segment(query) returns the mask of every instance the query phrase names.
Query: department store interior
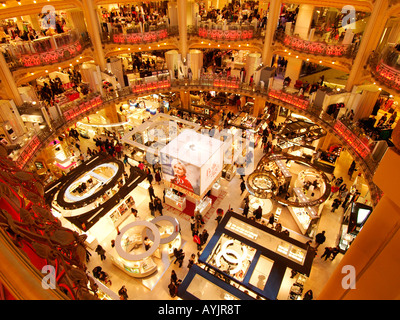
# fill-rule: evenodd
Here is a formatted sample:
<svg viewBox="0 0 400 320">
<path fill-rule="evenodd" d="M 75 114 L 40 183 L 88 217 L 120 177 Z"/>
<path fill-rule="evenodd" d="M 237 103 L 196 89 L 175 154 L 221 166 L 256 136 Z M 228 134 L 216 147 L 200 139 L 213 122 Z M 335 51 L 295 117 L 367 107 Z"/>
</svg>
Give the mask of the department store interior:
<svg viewBox="0 0 400 320">
<path fill-rule="evenodd" d="M 306 0 L 236 0 L 114 1 L 0 0 L 0 180 L 2 196 L 0 202 L 0 300 L 339 300 L 398 299 L 397 281 L 400 215 L 400 201 L 397 195 L 400 178 L 400 111 L 400 4 L 393 0 L 353 1 L 351 6 L 340 0 L 319 3 Z M 54 290 L 44 290 L 44 267 L 55 271 Z M 345 266 L 352 266 L 355 273 L 347 286 L 343 284 Z"/>
</svg>

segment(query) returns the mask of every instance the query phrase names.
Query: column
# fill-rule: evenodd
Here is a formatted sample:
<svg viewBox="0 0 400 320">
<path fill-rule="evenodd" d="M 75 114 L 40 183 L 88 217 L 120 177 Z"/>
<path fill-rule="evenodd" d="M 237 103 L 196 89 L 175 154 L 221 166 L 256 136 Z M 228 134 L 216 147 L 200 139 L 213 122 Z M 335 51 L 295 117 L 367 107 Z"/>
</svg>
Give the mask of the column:
<svg viewBox="0 0 400 320">
<path fill-rule="evenodd" d="M 286 59 L 288 60 L 288 61 L 285 73 L 285 77 L 289 76 L 291 79 L 290 87 L 293 87 L 296 81 L 297 80 L 298 80 L 300 75 L 302 64 L 302 60 L 297 58 L 292 58 L 290 57 Z"/>
<path fill-rule="evenodd" d="M 12 74 L 5 60 L 3 53 L 0 53 L 0 79 L 5 89 L 8 98 L 13 100 L 16 105 L 19 106 L 23 104 L 23 101 L 16 84 Z"/>
<path fill-rule="evenodd" d="M 299 35 L 300 38 L 305 40 L 309 40 L 309 35 L 311 22 L 313 17 L 314 6 L 307 4 L 302 4 L 300 6 L 296 21 L 294 32 L 294 35 Z"/>
<path fill-rule="evenodd" d="M 347 91 L 351 91 L 352 86 L 357 82 L 359 77 L 362 76 L 364 68 L 372 51 L 375 50 L 382 35 L 386 22 L 384 18 L 388 7 L 388 0 L 375 0 L 374 7 L 366 25 L 357 54 L 353 62 L 351 70 L 345 88 Z"/>
<path fill-rule="evenodd" d="M 246 61 L 245 69 L 246 71 L 246 75 L 244 81 L 244 82 L 249 83 L 251 76 L 253 76 L 253 80 L 256 80 L 254 79 L 255 75 L 254 74 L 256 69 L 258 68 L 261 63 L 261 55 L 258 53 L 251 53 L 247 56 Z"/>
<path fill-rule="evenodd" d="M 360 101 L 354 111 L 355 113 L 354 117 L 354 121 L 358 121 L 359 119 L 366 118 L 370 116 L 377 100 L 379 98 L 380 92 L 379 90 L 375 91 L 368 91 L 364 90 L 362 93 Z"/>
<path fill-rule="evenodd" d="M 177 4 L 176 2 L 177 1 L 169 1 L 168 4 L 168 12 L 169 22 L 170 26 L 177 26 L 178 24 Z"/>
<path fill-rule="evenodd" d="M 191 110 L 191 105 L 190 92 L 188 91 L 180 91 L 181 105 L 182 108 L 189 111 Z"/>
<path fill-rule="evenodd" d="M 279 18 L 280 12 L 281 4 L 280 0 L 271 0 L 270 3 L 267 23 L 265 39 L 264 40 L 264 45 L 262 55 L 262 61 L 265 66 L 270 66 L 272 59 L 273 53 L 272 48 L 272 44 L 276 30 Z"/>
<path fill-rule="evenodd" d="M 192 80 L 196 80 L 200 78 L 200 74 L 203 66 L 203 53 L 201 50 L 195 49 L 190 49 L 188 55 L 188 65 L 190 68 L 192 72 Z"/>
<path fill-rule="evenodd" d="M 358 235 L 334 271 L 318 297 L 322 300 L 357 300 L 376 299 L 393 300 L 398 299 L 399 295 L 398 289 L 400 285 L 400 279 L 398 275 L 400 264 L 398 257 L 398 249 L 400 245 L 400 199 L 397 194 L 400 187 L 400 169 L 398 165 L 400 157 L 396 148 L 389 148 L 384 156 L 374 176 L 374 182 L 383 192 L 383 196 Z M 355 288 L 349 287 L 351 274 L 347 269 L 351 268 L 355 276 Z"/>
<path fill-rule="evenodd" d="M 97 15 L 93 6 L 93 2 L 90 0 L 83 0 L 82 2 L 83 6 L 82 7 L 87 25 L 87 29 L 91 39 L 93 45 L 94 51 L 95 62 L 99 65 L 101 70 L 104 71 L 106 67 L 106 64 L 103 50 L 101 41 L 99 24 Z"/>
<path fill-rule="evenodd" d="M 177 1 L 178 7 L 178 16 L 179 38 L 179 50 L 181 54 L 182 58 L 182 60 L 187 57 L 186 56 L 188 51 L 187 38 L 187 1 L 185 0 L 179 0 Z"/>
<path fill-rule="evenodd" d="M 253 115 L 254 117 L 258 117 L 261 113 L 262 114 L 265 107 L 265 99 L 260 97 L 255 97 L 253 109 Z"/>
<path fill-rule="evenodd" d="M 111 104 L 105 108 L 104 109 L 104 113 L 107 118 L 107 123 L 111 124 L 120 122 L 119 120 L 118 113 L 117 113 L 115 104 Z"/>
</svg>

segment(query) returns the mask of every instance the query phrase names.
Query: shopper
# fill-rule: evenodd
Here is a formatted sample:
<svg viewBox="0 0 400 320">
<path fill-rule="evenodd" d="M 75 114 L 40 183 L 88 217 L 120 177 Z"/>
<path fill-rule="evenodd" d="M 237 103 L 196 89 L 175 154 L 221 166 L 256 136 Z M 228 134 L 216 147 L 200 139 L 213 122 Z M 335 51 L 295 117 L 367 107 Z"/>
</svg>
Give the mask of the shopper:
<svg viewBox="0 0 400 320">
<path fill-rule="evenodd" d="M 324 243 L 326 239 L 325 232 L 326 231 L 322 231 L 322 232 L 317 234 L 315 237 L 316 244 L 315 249 L 317 249 L 320 245 Z"/>
<path fill-rule="evenodd" d="M 204 229 L 200 236 L 200 241 L 202 247 L 207 241 L 209 236 L 209 235 L 206 229 Z"/>
<path fill-rule="evenodd" d="M 253 214 L 256 220 L 260 220 L 262 217 L 262 207 L 260 206 L 255 210 L 254 210 Z"/>
<path fill-rule="evenodd" d="M 337 247 L 333 248 L 331 257 L 331 261 L 333 261 L 337 255 L 340 251 L 340 250 L 339 246 L 335 246 Z"/>
<path fill-rule="evenodd" d="M 182 267 L 183 262 L 185 255 L 185 254 L 181 248 L 179 251 L 177 260 L 179 264 L 179 267 Z"/>
<path fill-rule="evenodd" d="M 95 250 L 96 254 L 97 252 L 100 257 L 102 261 L 106 259 L 105 252 L 104 248 L 100 245 L 98 245 Z"/>
<path fill-rule="evenodd" d="M 155 204 L 154 207 L 155 205 L 155 210 L 159 211 L 160 215 L 163 216 L 162 209 L 163 211 L 163 207 L 162 202 L 160 198 L 156 197 L 154 200 Z"/>
<path fill-rule="evenodd" d="M 189 269 L 192 267 L 195 262 L 196 255 L 193 253 L 192 252 L 190 259 L 189 257 L 189 261 L 187 267 Z"/>
<path fill-rule="evenodd" d="M 267 226 L 272 225 L 270 226 L 274 227 L 275 217 L 273 213 L 271 213 L 271 216 L 270 214 Z"/>
<path fill-rule="evenodd" d="M 149 203 L 149 207 L 151 215 L 154 216 L 155 216 L 155 207 L 153 202 L 152 199 Z"/>
<path fill-rule="evenodd" d="M 201 245 L 201 241 L 199 235 L 198 237 L 198 232 L 196 228 L 194 231 L 193 241 L 197 244 L 197 249 L 199 252 L 202 248 Z"/>
<path fill-rule="evenodd" d="M 247 219 L 248 215 L 249 209 L 249 204 L 247 203 L 245 203 L 243 210 L 243 217 L 244 215 Z"/>
<path fill-rule="evenodd" d="M 246 185 L 244 181 L 242 180 L 240 184 L 241 194 L 241 196 L 246 189 Z"/>
<path fill-rule="evenodd" d="M 322 256 L 321 255 L 321 260 L 324 256 L 325 258 L 325 262 L 330 257 L 333 251 L 333 248 L 329 247 L 325 247 L 325 250 Z"/>
<path fill-rule="evenodd" d="M 149 180 L 150 185 L 151 185 L 154 178 L 153 177 L 152 172 L 151 174 L 150 169 L 148 169 L 147 178 L 148 182 Z"/>
<path fill-rule="evenodd" d="M 192 233 L 195 227 L 196 221 L 196 220 L 193 215 L 190 219 L 191 232 L 192 230 Z"/>
<path fill-rule="evenodd" d="M 149 194 L 151 202 L 152 201 L 154 200 L 152 199 L 156 197 L 154 191 L 154 189 L 151 183 L 148 189 Z"/>
<path fill-rule="evenodd" d="M 161 177 L 160 170 L 156 169 L 155 174 L 155 180 L 157 184 L 160 184 L 161 180 Z"/>
<path fill-rule="evenodd" d="M 128 296 L 126 287 L 125 286 L 124 284 L 119 290 L 118 293 L 120 297 L 120 300 L 128 300 Z"/>
<path fill-rule="evenodd" d="M 354 160 L 353 160 L 348 170 L 348 174 L 351 181 L 352 177 L 353 173 L 354 173 L 356 164 Z"/>
<path fill-rule="evenodd" d="M 304 300 L 312 300 L 313 298 L 313 294 L 312 290 L 309 290 L 304 294 L 303 299 Z"/>
<path fill-rule="evenodd" d="M 337 198 L 335 200 L 334 198 L 332 205 L 331 204 L 332 209 L 331 212 L 335 212 L 336 209 L 338 209 L 341 203 L 341 200 Z"/>
<path fill-rule="evenodd" d="M 176 297 L 177 293 L 177 287 L 175 283 L 171 280 L 170 284 L 168 285 L 169 293 L 172 298 Z"/>
<path fill-rule="evenodd" d="M 170 279 L 172 283 L 176 284 L 178 280 L 177 274 L 176 274 L 175 270 L 172 270 L 171 273 L 171 277 Z"/>
<path fill-rule="evenodd" d="M 146 251 L 150 249 L 149 248 L 151 247 L 151 240 L 146 236 L 144 239 L 143 243 Z"/>
</svg>

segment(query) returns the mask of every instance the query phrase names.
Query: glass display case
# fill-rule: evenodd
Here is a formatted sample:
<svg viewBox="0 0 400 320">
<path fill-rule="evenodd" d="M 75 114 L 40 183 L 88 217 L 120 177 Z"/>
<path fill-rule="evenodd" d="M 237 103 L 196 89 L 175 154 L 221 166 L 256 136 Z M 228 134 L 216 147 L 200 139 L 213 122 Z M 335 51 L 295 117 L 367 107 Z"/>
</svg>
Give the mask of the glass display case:
<svg viewBox="0 0 400 320">
<path fill-rule="evenodd" d="M 305 250 L 295 246 L 285 241 L 280 241 L 276 249 L 277 252 L 282 255 L 285 256 L 294 261 L 301 264 L 303 263 L 305 258 L 306 252 Z"/>
<path fill-rule="evenodd" d="M 202 201 L 197 202 L 195 209 L 195 213 L 196 211 L 198 212 L 202 215 L 205 215 L 211 207 L 212 205 L 212 199 L 208 197 L 206 197 L 201 200 Z"/>
<path fill-rule="evenodd" d="M 185 196 L 181 197 L 177 194 L 172 191 L 172 189 L 167 189 L 165 193 L 165 203 L 181 211 L 183 211 L 186 207 L 186 198 Z"/>
</svg>

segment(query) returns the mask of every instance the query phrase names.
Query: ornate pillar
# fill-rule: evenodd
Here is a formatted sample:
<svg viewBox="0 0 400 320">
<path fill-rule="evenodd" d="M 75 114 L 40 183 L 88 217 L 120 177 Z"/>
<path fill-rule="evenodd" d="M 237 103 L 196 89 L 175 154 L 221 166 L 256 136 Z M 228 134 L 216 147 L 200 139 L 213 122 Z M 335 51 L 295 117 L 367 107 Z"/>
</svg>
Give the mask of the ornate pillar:
<svg viewBox="0 0 400 320">
<path fill-rule="evenodd" d="M 380 94 L 380 90 L 374 91 L 368 91 L 364 90 L 362 93 L 360 102 L 359 102 L 357 107 L 355 111 L 354 120 L 355 121 L 360 120 L 358 119 L 366 118 L 370 116 L 372 112 L 376 102 Z"/>
<path fill-rule="evenodd" d="M 384 18 L 388 7 L 388 0 L 375 0 L 374 7 L 366 25 L 364 32 L 362 36 L 361 43 L 356 56 L 353 62 L 351 70 L 345 88 L 347 91 L 351 91 L 351 89 L 358 79 L 362 74 L 365 66 L 372 51 L 375 50 L 382 35 L 386 22 Z"/>
<path fill-rule="evenodd" d="M 191 110 L 191 106 L 190 93 L 189 91 L 180 91 L 181 105 L 182 108 L 189 111 Z"/>
<path fill-rule="evenodd" d="M 358 235 L 344 256 L 319 295 L 317 299 L 326 300 L 356 300 L 379 299 L 392 300 L 399 299 L 400 295 L 398 289 L 400 285 L 400 279 L 398 275 L 400 264 L 398 257 L 398 249 L 400 245 L 400 199 L 397 194 L 400 187 L 400 169 L 398 165 L 400 159 L 400 155 L 397 148 L 390 148 L 384 155 L 374 176 L 374 181 L 384 194 Z"/>
<path fill-rule="evenodd" d="M 0 53 L 0 77 L 1 83 L 3 86 L 7 95 L 7 99 L 11 99 L 14 101 L 15 105 L 19 106 L 23 104 L 23 100 L 18 90 L 18 88 L 16 84 L 12 74 L 5 60 L 3 53 Z"/>
<path fill-rule="evenodd" d="M 285 73 L 285 77 L 289 76 L 291 79 L 290 87 L 293 87 L 297 79 L 298 81 L 300 74 L 302 65 L 302 61 L 301 59 L 288 57 L 287 59 L 288 61 Z"/>
<path fill-rule="evenodd" d="M 280 14 L 281 3 L 280 0 L 271 0 L 270 3 L 268 17 L 265 37 L 264 41 L 264 45 L 262 55 L 262 61 L 265 66 L 270 66 L 273 54 L 272 49 L 272 45 L 278 22 Z"/>
<path fill-rule="evenodd" d="M 105 57 L 104 54 L 100 35 L 101 31 L 99 25 L 98 18 L 95 9 L 91 0 L 82 0 L 82 6 L 87 26 L 87 29 L 93 44 L 95 61 L 100 67 L 101 70 L 104 71 L 106 67 Z"/>
<path fill-rule="evenodd" d="M 294 31 L 294 35 L 299 35 L 300 38 L 305 40 L 309 40 L 310 27 L 313 16 L 314 7 L 313 5 L 305 4 L 301 4 L 299 10 L 297 17 Z"/>
<path fill-rule="evenodd" d="M 259 116 L 263 112 L 265 105 L 265 99 L 260 97 L 256 97 L 254 101 L 253 114 L 254 118 L 255 117 Z"/>
</svg>

